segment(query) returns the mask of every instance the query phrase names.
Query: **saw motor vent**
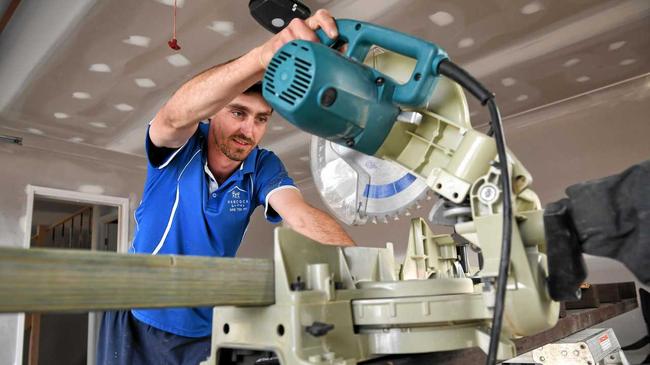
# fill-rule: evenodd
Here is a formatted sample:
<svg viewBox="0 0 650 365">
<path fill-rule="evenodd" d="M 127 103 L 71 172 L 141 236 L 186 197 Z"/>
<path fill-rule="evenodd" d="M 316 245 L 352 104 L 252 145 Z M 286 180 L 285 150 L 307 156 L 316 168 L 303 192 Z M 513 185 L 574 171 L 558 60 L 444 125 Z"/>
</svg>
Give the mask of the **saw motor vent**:
<svg viewBox="0 0 650 365">
<path fill-rule="evenodd" d="M 309 57 L 301 57 L 301 53 L 309 53 L 310 49 L 294 42 L 290 42 L 291 47 L 287 47 L 274 55 L 267 68 L 264 78 L 264 85 L 265 97 L 277 98 L 289 106 L 293 106 L 300 103 L 307 93 L 313 78 L 313 64 L 308 59 Z"/>
</svg>

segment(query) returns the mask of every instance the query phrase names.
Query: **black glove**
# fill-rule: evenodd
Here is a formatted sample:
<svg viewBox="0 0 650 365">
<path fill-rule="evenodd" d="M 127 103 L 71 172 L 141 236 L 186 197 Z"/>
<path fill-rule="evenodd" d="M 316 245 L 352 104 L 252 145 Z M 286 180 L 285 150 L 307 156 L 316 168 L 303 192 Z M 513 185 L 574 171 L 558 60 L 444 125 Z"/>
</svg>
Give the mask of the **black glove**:
<svg viewBox="0 0 650 365">
<path fill-rule="evenodd" d="M 616 259 L 626 265 L 641 282 L 646 285 L 650 284 L 650 160 L 631 167 L 619 174 L 596 180 L 571 186 L 566 191 L 568 198 L 549 204 L 546 209 L 544 218 L 549 260 L 549 289 L 553 298 L 557 300 L 565 300 L 572 296 L 571 291 L 575 292 L 587 273 L 580 252 Z"/>
</svg>

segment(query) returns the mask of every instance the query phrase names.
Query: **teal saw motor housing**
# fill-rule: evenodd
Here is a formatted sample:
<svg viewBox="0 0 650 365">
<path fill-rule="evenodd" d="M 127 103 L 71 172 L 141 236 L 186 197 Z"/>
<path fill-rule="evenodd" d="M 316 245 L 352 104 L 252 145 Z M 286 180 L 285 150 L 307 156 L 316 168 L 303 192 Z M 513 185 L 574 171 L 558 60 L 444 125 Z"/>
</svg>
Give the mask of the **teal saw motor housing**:
<svg viewBox="0 0 650 365">
<path fill-rule="evenodd" d="M 345 58 L 337 52 L 320 43 L 297 40 L 286 44 L 274 55 L 267 68 L 263 82 L 263 95 L 270 105 L 291 123 L 307 132 L 371 155 L 379 148 L 390 130 L 399 112 L 399 108 L 392 103 L 392 96 L 395 89 L 395 81 L 369 67 Z M 372 121 L 372 128 L 367 128 L 367 121 Z"/>
<path fill-rule="evenodd" d="M 439 62 L 448 57 L 446 53 L 433 44 L 412 36 L 372 24 L 348 19 L 336 20 L 340 42 L 347 43 L 348 47 L 344 54 L 328 47 L 336 42 L 327 37 L 321 29 L 316 32 L 322 43 L 299 40 L 291 41 L 279 49 L 269 63 L 263 79 L 263 95 L 270 105 L 288 121 L 302 130 L 369 155 L 374 155 L 388 135 L 401 108 L 418 108 L 426 103 L 436 83 L 438 74 L 437 69 Z M 400 84 L 378 71 L 361 63 L 373 45 L 381 47 L 416 60 L 415 68 L 411 77 L 406 83 Z"/>
</svg>

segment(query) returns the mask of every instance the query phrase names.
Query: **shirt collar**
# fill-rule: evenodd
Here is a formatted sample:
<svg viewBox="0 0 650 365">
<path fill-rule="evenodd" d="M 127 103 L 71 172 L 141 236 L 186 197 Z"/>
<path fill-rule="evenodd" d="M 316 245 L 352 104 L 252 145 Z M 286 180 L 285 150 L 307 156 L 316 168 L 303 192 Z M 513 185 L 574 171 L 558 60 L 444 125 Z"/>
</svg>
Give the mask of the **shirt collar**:
<svg viewBox="0 0 650 365">
<path fill-rule="evenodd" d="M 255 169 L 255 164 L 257 157 L 257 156 L 259 149 L 256 145 L 251 151 L 247 157 L 242 163 L 239 168 L 239 170 L 242 174 L 243 175 L 251 173 L 253 173 Z"/>
</svg>

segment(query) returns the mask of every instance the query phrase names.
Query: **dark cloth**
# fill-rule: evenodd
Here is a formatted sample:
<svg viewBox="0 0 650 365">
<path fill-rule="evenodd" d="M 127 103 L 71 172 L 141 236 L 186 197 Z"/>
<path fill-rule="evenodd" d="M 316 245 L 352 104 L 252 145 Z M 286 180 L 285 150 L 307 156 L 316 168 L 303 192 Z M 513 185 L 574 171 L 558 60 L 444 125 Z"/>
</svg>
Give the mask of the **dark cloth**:
<svg viewBox="0 0 650 365">
<path fill-rule="evenodd" d="M 210 353 L 211 340 L 210 336 L 197 338 L 180 336 L 157 329 L 138 320 L 128 311 L 115 311 L 113 312 L 105 312 L 103 316 L 98 345 L 97 358 L 97 365 L 104 365 L 195 365 L 207 359 Z"/>
<path fill-rule="evenodd" d="M 571 186 L 566 191 L 568 197 L 548 205 L 545 212 L 545 228 L 549 250 L 549 270 L 552 277 L 555 272 L 557 277 L 556 284 L 578 282 L 585 277 L 584 265 L 579 257 L 581 252 L 593 255 L 613 258 L 625 264 L 640 281 L 646 285 L 650 284 L 650 160 L 632 166 L 619 174 Z"/>
<path fill-rule="evenodd" d="M 622 262 L 646 285 L 650 284 L 650 214 L 650 160 L 631 167 L 619 174 L 588 182 L 571 186 L 567 190 L 573 223 L 584 253 L 612 258 Z"/>
</svg>

